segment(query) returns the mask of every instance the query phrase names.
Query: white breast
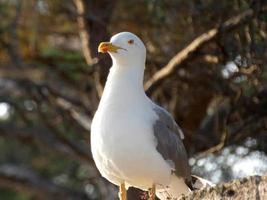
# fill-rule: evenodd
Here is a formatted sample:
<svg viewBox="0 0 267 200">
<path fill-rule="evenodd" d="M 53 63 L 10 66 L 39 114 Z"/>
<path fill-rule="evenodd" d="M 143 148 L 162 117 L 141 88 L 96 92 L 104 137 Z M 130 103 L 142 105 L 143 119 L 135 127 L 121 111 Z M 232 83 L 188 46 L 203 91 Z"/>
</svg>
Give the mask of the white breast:
<svg viewBox="0 0 267 200">
<path fill-rule="evenodd" d="M 91 137 L 92 143 L 92 150 L 95 161 L 102 175 L 113 183 L 117 185 L 124 181 L 131 185 L 146 189 L 152 186 L 155 182 L 163 184 L 168 182 L 171 169 L 156 150 L 156 142 L 153 133 L 153 128 L 152 124 L 156 117 L 149 104 L 141 106 L 142 105 L 134 105 L 130 108 L 127 108 L 120 104 L 121 105 L 108 105 L 99 110 L 93 121 Z"/>
</svg>

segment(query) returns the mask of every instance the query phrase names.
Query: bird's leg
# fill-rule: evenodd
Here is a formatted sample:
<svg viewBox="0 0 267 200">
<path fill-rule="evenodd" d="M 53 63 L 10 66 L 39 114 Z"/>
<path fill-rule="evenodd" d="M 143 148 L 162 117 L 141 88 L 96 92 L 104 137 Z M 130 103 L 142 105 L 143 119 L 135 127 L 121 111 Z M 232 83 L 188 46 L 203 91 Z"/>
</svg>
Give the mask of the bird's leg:
<svg viewBox="0 0 267 200">
<path fill-rule="evenodd" d="M 149 194 L 149 200 L 155 200 L 155 195 L 156 191 L 155 184 L 154 185 L 153 183 L 152 188 L 150 188 L 148 192 Z"/>
<path fill-rule="evenodd" d="M 119 188 L 119 199 L 122 200 L 127 200 L 127 192 L 125 187 L 125 183 L 122 183 Z"/>
</svg>

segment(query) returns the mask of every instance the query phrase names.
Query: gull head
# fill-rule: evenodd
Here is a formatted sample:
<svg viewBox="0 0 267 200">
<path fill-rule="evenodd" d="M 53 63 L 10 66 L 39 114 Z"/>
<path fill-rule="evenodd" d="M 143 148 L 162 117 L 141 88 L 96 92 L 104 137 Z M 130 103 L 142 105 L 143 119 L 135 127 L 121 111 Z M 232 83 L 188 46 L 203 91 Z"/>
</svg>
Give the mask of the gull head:
<svg viewBox="0 0 267 200">
<path fill-rule="evenodd" d="M 146 55 L 146 50 L 145 46 L 139 37 L 138 38 L 135 34 L 128 32 L 122 32 L 115 35 L 111 38 L 109 42 L 101 42 L 98 48 L 98 52 L 105 53 L 109 53 L 113 61 L 113 64 L 116 64 L 120 66 L 127 66 L 139 64 L 143 64 L 145 63 Z"/>
</svg>

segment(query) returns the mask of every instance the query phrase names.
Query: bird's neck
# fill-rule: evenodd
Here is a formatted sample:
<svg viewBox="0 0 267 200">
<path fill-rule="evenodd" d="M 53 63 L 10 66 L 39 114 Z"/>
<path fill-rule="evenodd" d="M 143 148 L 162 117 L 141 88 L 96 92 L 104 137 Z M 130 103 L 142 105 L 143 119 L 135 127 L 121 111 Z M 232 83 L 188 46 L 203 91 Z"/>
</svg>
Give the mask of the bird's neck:
<svg viewBox="0 0 267 200">
<path fill-rule="evenodd" d="M 143 64 L 134 64 L 137 66 L 118 66 L 115 62 L 110 70 L 110 71 L 104 90 L 103 95 L 101 99 L 101 103 L 104 101 L 115 101 L 110 103 L 128 104 L 131 103 L 131 104 L 136 103 L 146 97 L 143 86 L 144 71 L 145 65 Z"/>
</svg>

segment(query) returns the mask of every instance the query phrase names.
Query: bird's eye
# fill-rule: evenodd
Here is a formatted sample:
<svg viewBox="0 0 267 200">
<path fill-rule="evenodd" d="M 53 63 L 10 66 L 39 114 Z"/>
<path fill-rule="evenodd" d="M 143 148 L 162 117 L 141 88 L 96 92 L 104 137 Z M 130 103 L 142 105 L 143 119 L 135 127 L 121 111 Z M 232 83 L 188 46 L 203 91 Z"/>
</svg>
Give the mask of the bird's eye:
<svg viewBox="0 0 267 200">
<path fill-rule="evenodd" d="M 134 40 L 132 39 L 130 40 L 128 40 L 128 44 L 133 44 L 134 42 Z"/>
</svg>

